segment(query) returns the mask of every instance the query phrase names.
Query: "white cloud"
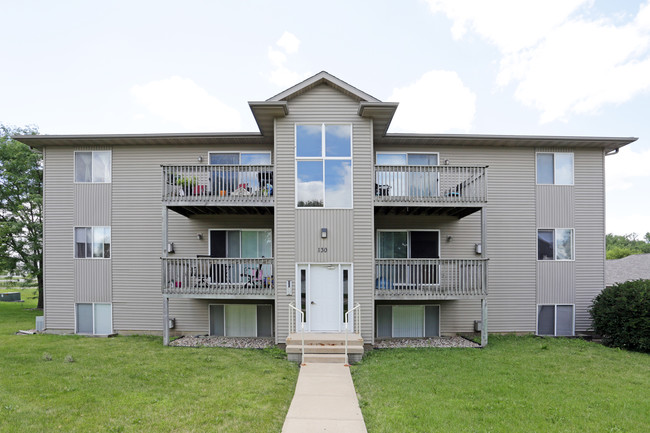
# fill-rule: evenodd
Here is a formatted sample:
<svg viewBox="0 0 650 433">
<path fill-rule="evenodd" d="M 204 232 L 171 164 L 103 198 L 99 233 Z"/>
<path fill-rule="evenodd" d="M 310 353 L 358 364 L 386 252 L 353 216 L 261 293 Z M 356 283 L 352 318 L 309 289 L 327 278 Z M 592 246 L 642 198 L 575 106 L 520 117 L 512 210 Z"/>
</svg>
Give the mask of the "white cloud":
<svg viewBox="0 0 650 433">
<path fill-rule="evenodd" d="M 297 52 L 300 44 L 300 40 L 296 36 L 286 30 L 275 45 L 285 51 L 285 53 L 273 47 L 268 47 L 268 57 L 271 62 L 273 69 L 268 77 L 270 82 L 282 88 L 288 88 L 307 78 L 309 74 L 297 72 L 288 68 L 286 65 L 288 58 L 287 54 L 293 54 Z"/>
<path fill-rule="evenodd" d="M 626 145 L 617 155 L 608 156 L 606 159 L 606 181 L 607 191 L 625 190 L 631 188 L 643 178 L 650 181 L 650 150 L 636 152 Z"/>
<path fill-rule="evenodd" d="M 649 230 L 648 218 L 647 214 L 631 213 L 627 213 L 623 215 L 610 215 L 608 211 L 606 222 L 606 232 L 621 235 L 636 233 L 641 239 Z"/>
<path fill-rule="evenodd" d="M 276 43 L 277 45 L 285 50 L 285 52 L 289 54 L 297 52 L 300 44 L 300 40 L 293 34 L 287 31 L 285 31 L 280 38 Z"/>
<path fill-rule="evenodd" d="M 452 30 L 454 37 L 462 38 L 470 29 L 497 47 L 502 53 L 497 83 L 503 87 L 511 83 L 516 84 L 515 95 L 517 100 L 540 111 L 540 122 L 548 122 L 564 118 L 571 113 L 582 114 L 596 112 L 605 105 L 625 102 L 641 92 L 650 90 L 650 2 L 643 5 L 636 16 L 626 24 L 616 25 L 604 19 L 589 20 L 577 13 L 592 6 L 591 0 L 543 0 L 531 1 L 503 0 L 492 2 L 473 0 L 428 0 L 432 12 L 443 12 L 453 21 Z"/>
<path fill-rule="evenodd" d="M 163 80 L 153 81 L 143 85 L 135 85 L 131 88 L 131 92 L 137 102 L 153 114 L 193 132 L 208 131 L 212 132 L 223 131 L 235 131 L 240 129 L 241 122 L 239 112 L 223 103 L 188 78 L 174 76 Z"/>
<path fill-rule="evenodd" d="M 466 86 L 455 72 L 449 71 L 429 71 L 414 83 L 402 88 L 396 88 L 387 100 L 399 102 L 399 107 L 392 123 L 391 130 L 398 131 L 438 133 L 454 130 L 466 131 L 470 129 L 476 110 L 476 95 Z"/>
</svg>

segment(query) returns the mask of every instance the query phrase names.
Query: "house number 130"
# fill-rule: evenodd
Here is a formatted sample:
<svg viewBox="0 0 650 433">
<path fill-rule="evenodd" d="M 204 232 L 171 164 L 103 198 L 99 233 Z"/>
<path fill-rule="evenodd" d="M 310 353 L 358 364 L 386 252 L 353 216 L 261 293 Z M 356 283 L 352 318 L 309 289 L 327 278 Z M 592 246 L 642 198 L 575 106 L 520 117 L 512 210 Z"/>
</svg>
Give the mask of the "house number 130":
<svg viewBox="0 0 650 433">
<path fill-rule="evenodd" d="M 318 253 L 327 253 L 327 248 L 325 247 L 318 247 Z"/>
</svg>

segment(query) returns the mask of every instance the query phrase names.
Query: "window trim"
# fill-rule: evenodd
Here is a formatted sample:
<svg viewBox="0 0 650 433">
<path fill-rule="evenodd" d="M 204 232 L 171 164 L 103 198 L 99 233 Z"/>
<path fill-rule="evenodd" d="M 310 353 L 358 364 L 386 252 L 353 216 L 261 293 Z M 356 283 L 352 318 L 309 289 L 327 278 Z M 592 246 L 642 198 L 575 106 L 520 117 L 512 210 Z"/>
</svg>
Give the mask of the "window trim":
<svg viewBox="0 0 650 433">
<path fill-rule="evenodd" d="M 259 154 L 268 154 L 269 156 L 270 164 L 268 165 L 273 165 L 273 160 L 272 156 L 273 156 L 271 151 L 208 151 L 208 159 L 207 161 L 208 165 L 217 165 L 234 166 L 238 166 L 242 165 L 241 162 L 241 155 L 244 154 L 254 153 Z M 210 164 L 210 156 L 213 154 L 239 154 L 239 164 Z M 266 165 L 265 163 L 260 165 Z"/>
<path fill-rule="evenodd" d="M 575 229 L 573 228 L 549 228 L 539 227 L 536 232 L 537 237 L 536 246 L 536 258 L 538 262 L 571 262 L 575 261 L 576 246 Z M 556 238 L 556 232 L 559 230 L 570 230 L 572 234 L 571 235 L 571 259 L 557 259 Z M 553 259 L 539 259 L 539 230 L 544 231 L 553 231 Z"/>
<path fill-rule="evenodd" d="M 406 259 L 411 258 L 411 232 L 438 232 L 438 249 L 439 257 L 430 259 L 437 260 L 442 259 L 441 240 L 441 229 L 376 229 L 375 252 L 375 258 L 379 258 L 380 246 L 380 232 L 407 232 L 407 240 L 408 244 L 407 253 L 408 257 Z"/>
<path fill-rule="evenodd" d="M 556 152 L 540 151 L 536 151 L 535 156 L 535 169 L 536 185 L 541 185 L 548 186 L 546 185 L 559 186 L 575 186 L 575 152 Z M 560 184 L 556 183 L 556 161 L 555 154 L 568 154 L 572 155 L 572 173 L 571 183 L 567 184 Z M 538 154 L 549 154 L 553 155 L 553 183 L 539 183 L 538 176 Z"/>
<path fill-rule="evenodd" d="M 112 226 L 73 226 L 72 232 L 73 248 L 73 259 L 84 260 L 88 259 L 101 260 L 111 260 L 113 256 L 112 250 L 113 242 L 113 235 Z M 77 249 L 76 248 L 76 228 L 89 228 L 93 229 L 97 227 L 104 228 L 109 228 L 111 231 L 111 240 L 109 248 L 110 256 L 108 258 L 103 256 L 101 257 L 77 257 L 76 254 Z M 94 235 L 91 235 L 93 238 L 94 240 Z M 102 244 L 105 245 L 105 243 Z"/>
<path fill-rule="evenodd" d="M 112 184 L 112 171 L 113 167 L 112 162 L 112 150 L 74 150 L 73 155 L 73 183 L 81 185 L 92 184 Z M 91 181 L 87 182 L 78 182 L 76 179 L 76 153 L 89 153 L 93 154 L 97 152 L 108 152 L 110 155 L 110 180 L 107 182 L 92 182 L 92 172 L 91 175 Z M 93 155 L 91 155 L 91 164 L 92 166 Z"/>
<path fill-rule="evenodd" d="M 536 303 L 536 324 L 535 335 L 540 336 L 567 337 L 571 336 L 575 336 L 576 303 Z M 557 306 L 572 306 L 572 333 L 569 335 L 557 335 Z M 539 319 L 540 307 L 544 306 L 554 306 L 554 331 L 553 335 L 547 334 L 539 334 Z"/>
<path fill-rule="evenodd" d="M 296 122 L 294 125 L 294 208 L 302 210 L 343 209 L 347 210 L 354 209 L 354 125 L 350 122 Z M 329 207 L 325 206 L 325 192 L 326 188 L 325 179 L 325 160 L 350 161 L 351 175 L 351 186 L 350 190 L 351 200 L 350 207 Z M 308 206 L 298 207 L 298 161 L 322 161 L 323 165 L 323 206 L 319 207 Z M 350 127 L 350 157 L 327 157 L 325 153 L 326 151 L 326 144 L 325 139 L 326 135 L 325 128 L 328 125 L 346 125 Z M 321 125 L 321 157 L 299 157 L 297 154 L 297 127 L 305 125 Z"/>
<path fill-rule="evenodd" d="M 112 302 L 74 302 L 74 314 L 75 326 L 74 324 L 75 335 L 112 335 L 115 333 L 114 328 Z M 106 334 L 96 334 L 95 309 L 95 304 L 104 305 L 110 305 L 110 310 L 111 316 L 110 333 Z M 78 332 L 78 313 L 77 306 L 81 304 L 88 304 L 92 305 L 92 324 L 93 330 L 92 334 Z"/>
</svg>

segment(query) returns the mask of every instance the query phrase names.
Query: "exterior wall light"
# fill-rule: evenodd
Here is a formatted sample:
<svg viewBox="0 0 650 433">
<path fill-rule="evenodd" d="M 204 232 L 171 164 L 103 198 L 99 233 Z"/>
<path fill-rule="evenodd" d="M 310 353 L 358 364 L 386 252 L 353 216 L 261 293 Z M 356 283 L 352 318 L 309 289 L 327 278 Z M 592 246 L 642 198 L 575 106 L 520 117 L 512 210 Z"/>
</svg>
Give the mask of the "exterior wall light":
<svg viewBox="0 0 650 433">
<path fill-rule="evenodd" d="M 198 156 L 197 160 L 200 164 L 201 162 L 202 164 L 203 158 L 202 156 Z"/>
<path fill-rule="evenodd" d="M 174 253 L 174 246 L 173 242 L 169 242 L 167 246 L 167 252 L 170 253 Z"/>
<path fill-rule="evenodd" d="M 321 238 L 325 239 L 326 238 L 327 238 L 328 233 L 327 235 L 328 229 L 326 228 L 321 228 Z"/>
<path fill-rule="evenodd" d="M 452 235 L 448 235 L 446 239 L 448 241 L 446 242 L 451 242 L 453 240 L 453 236 Z"/>
<path fill-rule="evenodd" d="M 197 235 L 196 235 L 198 240 L 202 240 L 203 238 L 203 234 L 201 233 L 197 233 Z"/>
</svg>

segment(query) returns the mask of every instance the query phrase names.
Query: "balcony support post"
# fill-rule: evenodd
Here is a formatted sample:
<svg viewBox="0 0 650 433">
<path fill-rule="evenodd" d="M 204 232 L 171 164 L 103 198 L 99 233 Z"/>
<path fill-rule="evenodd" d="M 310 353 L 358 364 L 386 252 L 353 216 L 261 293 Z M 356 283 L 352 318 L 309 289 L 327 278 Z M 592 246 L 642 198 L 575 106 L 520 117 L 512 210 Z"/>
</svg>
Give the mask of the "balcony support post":
<svg viewBox="0 0 650 433">
<path fill-rule="evenodd" d="M 163 296 L 163 345 L 168 347 L 170 338 L 169 323 L 169 299 L 167 296 Z"/>
<path fill-rule="evenodd" d="M 486 347 L 488 343 L 488 315 L 487 298 L 481 298 L 481 347 Z"/>
</svg>

